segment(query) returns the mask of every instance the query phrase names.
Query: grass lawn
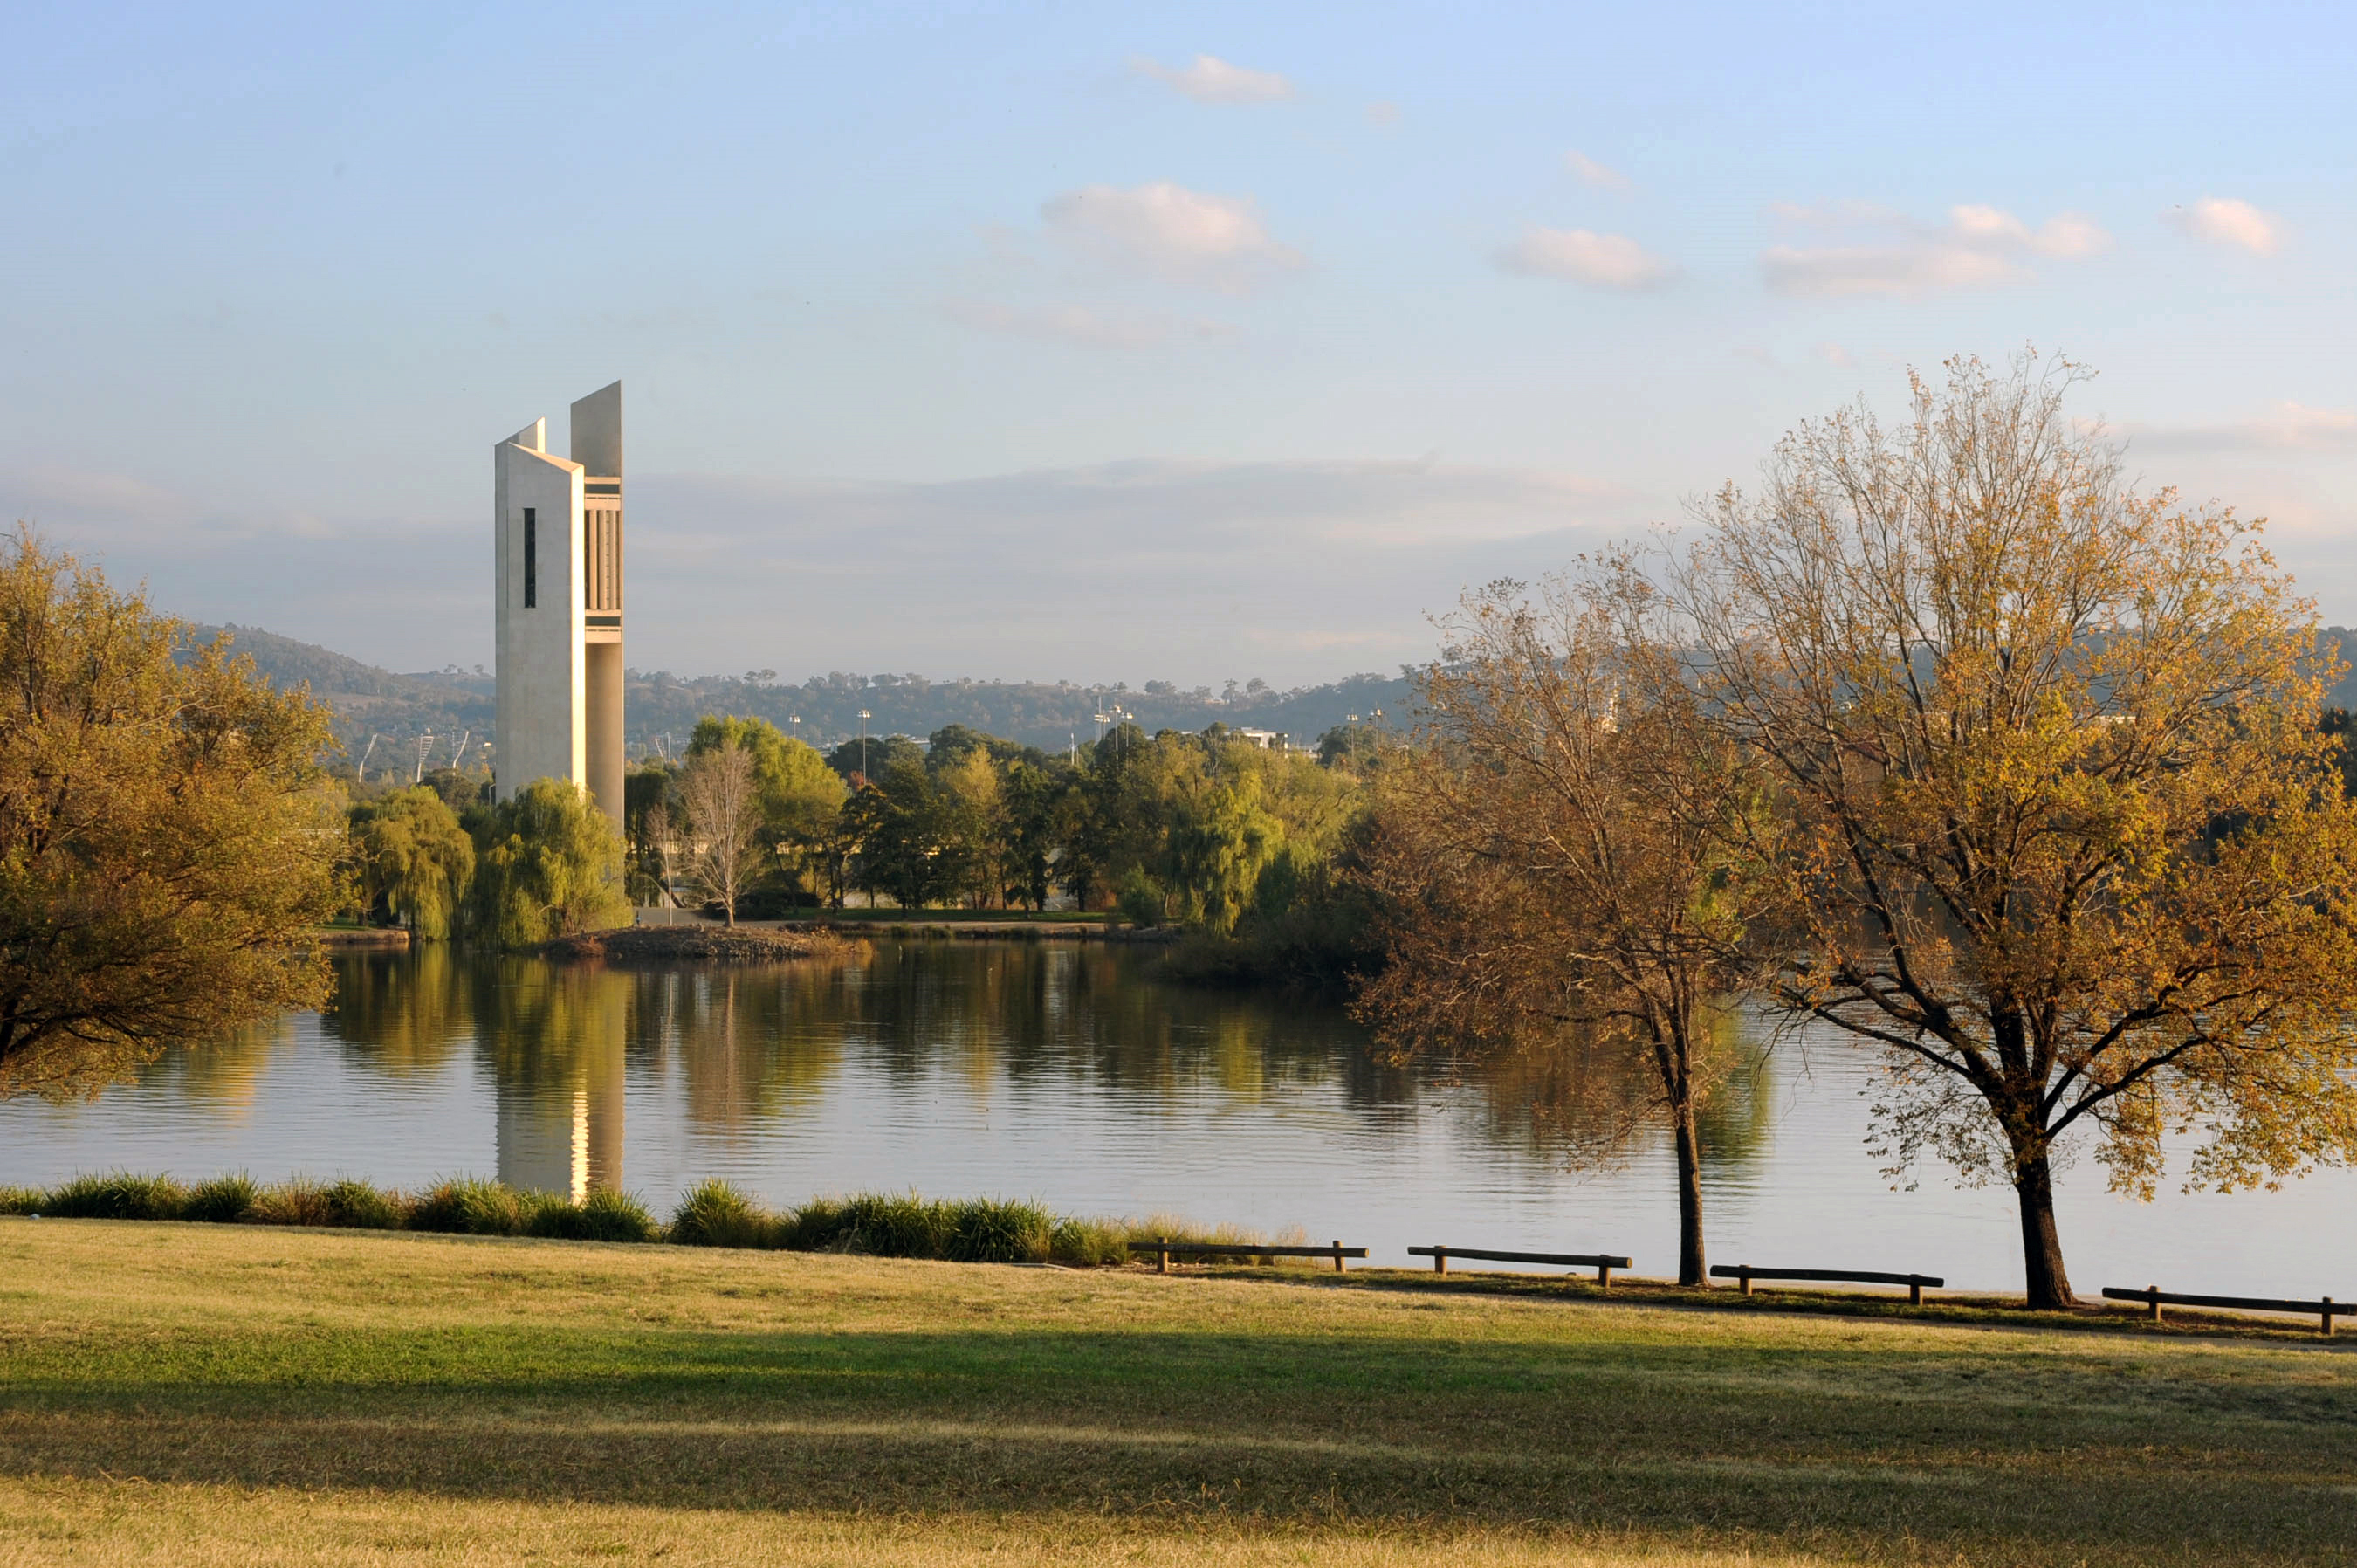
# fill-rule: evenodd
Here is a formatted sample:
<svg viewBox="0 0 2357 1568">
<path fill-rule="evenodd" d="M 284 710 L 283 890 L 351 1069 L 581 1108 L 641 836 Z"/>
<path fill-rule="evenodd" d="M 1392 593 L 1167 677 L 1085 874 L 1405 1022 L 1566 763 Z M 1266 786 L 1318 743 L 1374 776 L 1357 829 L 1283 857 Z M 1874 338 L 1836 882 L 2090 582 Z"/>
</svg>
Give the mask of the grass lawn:
<svg viewBox="0 0 2357 1568">
<path fill-rule="evenodd" d="M 1176 1276 L 410 1234 L 0 1219 L 0 1563 L 1770 1563 L 1844 1561 L 2007 1563 L 2349 1563 L 2357 1541 L 2357 1348 L 2259 1335 L 2209 1337 L 1595 1302 L 1555 1293 L 1491 1296 L 1374 1275 Z"/>
</svg>

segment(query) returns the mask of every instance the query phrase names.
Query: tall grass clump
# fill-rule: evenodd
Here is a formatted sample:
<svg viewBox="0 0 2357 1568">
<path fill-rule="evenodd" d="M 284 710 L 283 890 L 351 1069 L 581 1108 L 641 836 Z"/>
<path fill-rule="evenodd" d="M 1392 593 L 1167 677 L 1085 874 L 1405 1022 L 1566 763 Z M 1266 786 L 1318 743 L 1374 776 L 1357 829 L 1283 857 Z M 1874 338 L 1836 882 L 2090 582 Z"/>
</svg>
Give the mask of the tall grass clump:
<svg viewBox="0 0 2357 1568">
<path fill-rule="evenodd" d="M 46 1197 L 46 1189 L 19 1186 L 0 1186 L 0 1215 L 14 1216 L 38 1215 L 42 1212 L 42 1203 Z"/>
<path fill-rule="evenodd" d="M 279 1225 L 377 1230 L 400 1230 L 405 1217 L 399 1200 L 363 1181 L 347 1178 L 324 1185 L 308 1178 L 298 1177 L 258 1189 L 244 1217 L 251 1222 Z"/>
<path fill-rule="evenodd" d="M 457 1234 L 507 1236 L 523 1234 L 539 1205 L 532 1200 L 547 1195 L 527 1194 L 496 1181 L 475 1177 L 446 1177 L 436 1182 L 411 1202 L 407 1219 L 410 1230 Z"/>
<path fill-rule="evenodd" d="M 239 1173 L 216 1176 L 198 1185 L 190 1193 L 181 1217 L 191 1221 L 216 1223 L 237 1223 L 247 1219 L 258 1200 L 260 1188 L 249 1175 Z"/>
<path fill-rule="evenodd" d="M 577 1206 L 552 1195 L 533 1212 L 524 1233 L 536 1237 L 614 1242 L 646 1242 L 656 1239 L 661 1227 L 637 1196 L 598 1187 L 588 1192 Z"/>
<path fill-rule="evenodd" d="M 1048 1260 L 1070 1267 L 1117 1266 L 1127 1261 L 1128 1227 L 1122 1221 L 1066 1218 L 1057 1219 L 1049 1232 Z"/>
<path fill-rule="evenodd" d="M 725 1180 L 715 1178 L 703 1182 L 684 1194 L 670 1223 L 670 1240 L 680 1244 L 737 1248 L 767 1248 L 780 1245 L 784 1228 L 781 1222 Z"/>
<path fill-rule="evenodd" d="M 167 1220 L 181 1219 L 188 1197 L 187 1188 L 169 1176 L 118 1172 L 75 1177 L 48 1193 L 38 1212 L 53 1217 L 122 1219 Z"/>
</svg>

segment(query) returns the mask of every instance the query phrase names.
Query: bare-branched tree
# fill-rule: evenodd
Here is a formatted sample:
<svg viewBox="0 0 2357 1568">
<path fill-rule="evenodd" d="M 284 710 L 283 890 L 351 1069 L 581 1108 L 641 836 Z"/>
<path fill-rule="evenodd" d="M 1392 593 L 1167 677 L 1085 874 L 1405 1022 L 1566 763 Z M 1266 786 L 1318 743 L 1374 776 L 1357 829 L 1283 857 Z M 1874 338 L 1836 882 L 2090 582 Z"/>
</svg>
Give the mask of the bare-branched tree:
<svg viewBox="0 0 2357 1568">
<path fill-rule="evenodd" d="M 1893 1082 L 1884 1110 L 1897 1170 L 1928 1150 L 2017 1191 L 2029 1304 L 2051 1308 L 2073 1299 L 2055 1221 L 2052 1174 L 2059 1139 L 2090 1132 L 2115 1187 L 2147 1195 L 2162 1168 L 2165 1134 L 2207 1130 L 2190 1176 L 2229 1189 L 2357 1152 L 2357 818 L 2318 719 L 2324 679 L 2312 612 L 2259 544 L 2255 524 L 2124 484 L 2115 450 L 2064 416 L 2073 366 L 2042 369 L 2026 352 L 2006 374 L 1952 360 L 1944 390 L 1915 379 L 1910 419 L 1889 429 L 1862 409 L 1802 426 L 1781 445 L 1756 495 L 1727 489 L 1701 512 L 1706 531 L 1674 585 L 1700 642 L 1715 725 L 1770 766 L 1790 807 L 1789 839 L 1765 854 L 1804 914 L 1804 935 L 1775 993 L 1783 1008 L 1889 1048 Z"/>
<path fill-rule="evenodd" d="M 678 778 L 677 790 L 686 840 L 683 857 L 691 882 L 709 897 L 721 903 L 728 925 L 735 926 L 738 903 L 770 855 L 762 827 L 753 755 L 732 737 L 691 757 Z"/>
</svg>

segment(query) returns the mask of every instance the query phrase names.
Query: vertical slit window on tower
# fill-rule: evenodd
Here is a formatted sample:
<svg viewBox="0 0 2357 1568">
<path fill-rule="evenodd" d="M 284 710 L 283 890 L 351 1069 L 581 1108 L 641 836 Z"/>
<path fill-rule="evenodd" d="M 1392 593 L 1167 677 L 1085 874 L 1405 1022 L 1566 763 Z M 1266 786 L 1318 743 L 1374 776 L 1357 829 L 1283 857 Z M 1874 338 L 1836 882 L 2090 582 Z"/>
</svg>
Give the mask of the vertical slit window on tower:
<svg viewBox="0 0 2357 1568">
<path fill-rule="evenodd" d="M 536 509 L 527 508 L 523 510 L 523 607 L 536 607 L 537 544 Z"/>
</svg>

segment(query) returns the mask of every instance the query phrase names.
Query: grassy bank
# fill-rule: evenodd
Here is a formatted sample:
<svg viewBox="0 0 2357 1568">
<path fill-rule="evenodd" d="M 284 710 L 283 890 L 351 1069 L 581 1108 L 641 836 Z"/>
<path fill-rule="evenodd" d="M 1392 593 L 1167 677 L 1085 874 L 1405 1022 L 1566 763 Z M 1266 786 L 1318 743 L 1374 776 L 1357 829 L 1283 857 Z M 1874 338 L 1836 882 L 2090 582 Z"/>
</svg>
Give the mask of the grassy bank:
<svg viewBox="0 0 2357 1568">
<path fill-rule="evenodd" d="M 1897 1562 L 2142 1563 L 2344 1562 L 2357 1532 L 2357 1359 L 2331 1346 L 1855 1319 L 1437 1293 L 1376 1277 L 987 1268 L 824 1254 L 597 1245 L 482 1237 L 0 1219 L 0 1559 L 232 1563 L 488 1560 L 959 1563 L 1014 1561 L 1437 1563 Z"/>
</svg>

